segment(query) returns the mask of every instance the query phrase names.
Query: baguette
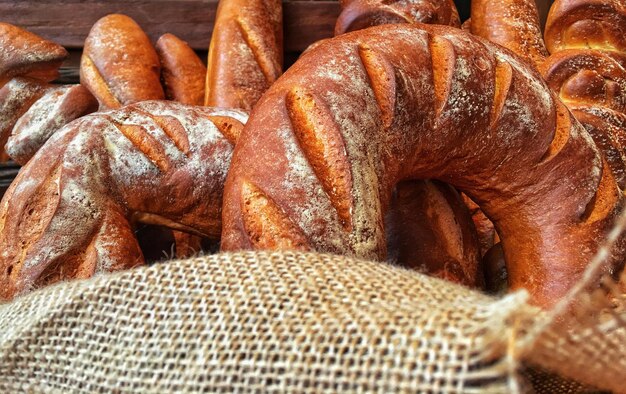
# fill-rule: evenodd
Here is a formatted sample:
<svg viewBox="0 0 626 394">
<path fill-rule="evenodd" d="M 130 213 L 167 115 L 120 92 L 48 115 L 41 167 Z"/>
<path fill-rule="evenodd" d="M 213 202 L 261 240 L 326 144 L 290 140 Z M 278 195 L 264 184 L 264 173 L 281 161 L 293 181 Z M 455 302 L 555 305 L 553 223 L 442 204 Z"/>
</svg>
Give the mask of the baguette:
<svg viewBox="0 0 626 394">
<path fill-rule="evenodd" d="M 385 217 L 388 254 L 387 259 L 407 268 L 414 269 L 436 277 L 471 287 L 482 288 L 484 280 L 480 267 L 480 253 L 476 231 L 473 226 L 471 217 L 459 193 L 451 186 L 435 181 L 404 181 L 397 185 L 390 202 L 390 207 Z"/>
<path fill-rule="evenodd" d="M 541 31 L 537 6 L 534 0 L 473 0 L 471 4 L 471 33 L 489 40 L 511 50 L 518 55 L 525 58 L 536 67 L 540 67 L 544 60 L 549 54 L 544 43 Z"/>
<path fill-rule="evenodd" d="M 98 107 L 98 102 L 88 90 L 80 85 L 59 85 L 55 86 L 47 86 L 42 94 L 15 123 L 6 144 L 5 149 L 9 156 L 20 165 L 24 165 L 44 144 L 55 132 L 68 123 L 80 117 L 96 111 Z"/>
<path fill-rule="evenodd" d="M 148 37 L 138 25 L 130 18 L 124 15 L 112 14 L 104 17 L 97 21 L 91 29 L 86 39 L 80 65 L 80 81 L 97 99 L 102 110 L 119 108 L 124 105 L 146 100 L 158 100 L 164 98 L 164 93 L 160 81 L 160 63 L 157 54 Z"/>
<path fill-rule="evenodd" d="M 221 0 L 219 4 L 209 50 L 206 80 L 206 89 L 204 105 L 228 108 L 237 108 L 250 111 L 262 94 L 282 73 L 283 52 L 282 31 L 282 8 L 280 0 Z"/>
<path fill-rule="evenodd" d="M 422 23 L 448 25 L 456 27 L 461 27 L 458 12 L 453 0 L 419 0 L 397 1 L 375 0 L 343 0 L 341 4 L 342 9 L 335 26 L 335 36 L 348 32 L 384 24 L 407 23 Z"/>
<path fill-rule="evenodd" d="M 190 47 L 183 41 L 177 37 L 171 34 L 164 34 L 158 40 L 156 44 L 156 49 L 161 62 L 162 77 L 166 99 L 176 101 L 184 104 L 197 105 L 202 105 L 204 101 L 206 68 L 200 59 Z"/>
</svg>

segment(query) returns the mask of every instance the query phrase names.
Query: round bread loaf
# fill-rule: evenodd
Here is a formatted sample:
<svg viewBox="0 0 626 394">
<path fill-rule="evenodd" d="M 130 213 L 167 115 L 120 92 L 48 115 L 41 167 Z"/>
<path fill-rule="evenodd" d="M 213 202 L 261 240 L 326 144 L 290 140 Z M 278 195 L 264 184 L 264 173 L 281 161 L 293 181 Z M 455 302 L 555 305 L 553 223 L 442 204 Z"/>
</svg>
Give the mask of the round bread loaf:
<svg viewBox="0 0 626 394">
<path fill-rule="evenodd" d="M 330 39 L 309 50 L 259 101 L 236 147 L 225 188 L 222 242 L 223 250 L 254 249 L 310 249 L 382 260 L 386 254 L 384 220 L 394 185 L 405 179 L 438 179 L 457 187 L 477 203 L 495 225 L 502 242 L 511 289 L 527 288 L 536 304 L 549 307 L 578 281 L 624 202 L 615 179 L 588 133 L 552 94 L 537 72 L 507 51 L 455 28 L 408 24 L 376 27 Z M 622 239 L 605 266 L 607 272 L 615 272 L 625 253 Z"/>
<path fill-rule="evenodd" d="M 0 299 L 7 299 L 36 287 L 70 278 L 85 278 L 99 272 L 107 272 L 142 264 L 143 257 L 129 223 L 138 222 L 162 226 L 203 236 L 218 238 L 221 228 L 221 206 L 223 185 L 235 140 L 248 116 L 238 111 L 187 106 L 167 101 L 145 101 L 118 110 L 85 116 L 67 125 L 53 136 L 22 169 L 0 203 L 0 293 Z"/>
</svg>

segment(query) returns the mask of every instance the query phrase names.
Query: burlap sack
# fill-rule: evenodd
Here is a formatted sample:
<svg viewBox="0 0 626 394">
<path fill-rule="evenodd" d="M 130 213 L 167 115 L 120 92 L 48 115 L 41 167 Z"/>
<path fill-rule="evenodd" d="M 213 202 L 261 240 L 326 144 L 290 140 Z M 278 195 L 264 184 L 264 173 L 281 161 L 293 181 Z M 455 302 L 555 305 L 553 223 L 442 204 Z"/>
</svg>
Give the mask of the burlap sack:
<svg viewBox="0 0 626 394">
<path fill-rule="evenodd" d="M 29 391 L 42 392 L 148 392 L 247 391 L 314 392 L 358 391 L 397 392 L 518 392 L 530 390 L 529 381 L 548 387 L 549 392 L 575 392 L 579 386 L 532 374 L 525 380 L 524 361 L 599 388 L 622 390 L 626 363 L 626 326 L 623 309 L 607 304 L 606 292 L 615 292 L 614 286 L 605 287 L 601 297 L 590 297 L 586 290 L 578 295 L 580 317 L 558 318 L 525 304 L 525 293 L 515 293 L 498 300 L 456 285 L 382 263 L 355 260 L 337 256 L 297 253 L 247 253 L 217 255 L 171 262 L 87 280 L 56 285 L 0 306 L 0 392 Z M 623 295 L 613 294 L 613 302 L 625 306 Z"/>
</svg>

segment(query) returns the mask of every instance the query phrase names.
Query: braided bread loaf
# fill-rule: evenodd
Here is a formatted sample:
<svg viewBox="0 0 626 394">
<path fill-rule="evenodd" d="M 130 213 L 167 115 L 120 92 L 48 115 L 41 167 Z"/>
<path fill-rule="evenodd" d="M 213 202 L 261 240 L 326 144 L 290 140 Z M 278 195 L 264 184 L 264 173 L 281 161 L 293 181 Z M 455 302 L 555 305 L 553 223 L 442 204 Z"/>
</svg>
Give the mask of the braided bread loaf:
<svg viewBox="0 0 626 394">
<path fill-rule="evenodd" d="M 219 237 L 221 222 L 221 201 L 223 185 L 231 155 L 233 142 L 248 117 L 240 112 L 200 107 L 191 107 L 176 103 L 146 101 L 114 111 L 89 115 L 69 124 L 56 134 L 20 172 L 0 204 L 0 298 L 6 299 L 32 288 L 69 278 L 84 278 L 99 272 L 111 271 L 141 264 L 143 257 L 131 230 L 130 221 L 154 224 L 209 237 Z"/>
<path fill-rule="evenodd" d="M 209 51 L 204 105 L 228 108 L 239 108 L 249 112 L 261 95 L 282 73 L 283 44 L 282 31 L 282 3 L 278 0 L 221 0 L 219 4 Z"/>
<path fill-rule="evenodd" d="M 460 28 L 460 19 L 453 0 L 415 0 L 397 1 L 375 0 L 341 0 L 342 9 L 335 26 L 335 35 L 339 35 L 350 31 L 354 31 L 378 25 L 400 23 L 422 23 L 448 25 Z"/>
<path fill-rule="evenodd" d="M 80 67 L 80 78 L 81 84 L 88 88 L 100 103 L 100 109 L 111 109 L 118 108 L 124 105 L 145 100 L 158 100 L 164 98 L 164 93 L 160 81 L 160 63 L 156 52 L 149 39 L 136 22 L 127 16 L 118 14 L 111 14 L 100 19 L 92 27 L 85 41 Z"/>
<path fill-rule="evenodd" d="M 601 49 L 626 52 L 626 2 L 622 0 L 556 0 L 553 4 L 548 15 L 544 36 L 546 45 L 550 53 L 555 53 L 568 48 L 578 48 Z"/>
<path fill-rule="evenodd" d="M 548 16 L 545 38 L 553 54 L 540 66 L 543 76 L 549 85 L 590 133 L 603 152 L 621 188 L 626 188 L 626 85 L 626 3 L 622 1 L 568 0 L 557 0 L 553 5 Z"/>
<path fill-rule="evenodd" d="M 551 93 L 538 74 L 508 52 L 457 29 L 435 26 L 390 25 L 354 32 L 324 42 L 307 52 L 259 101 L 236 147 L 225 188 L 223 219 L 222 248 L 228 250 L 256 248 L 309 249 L 379 259 L 386 257 L 383 219 L 394 184 L 404 179 L 439 179 L 455 186 L 477 202 L 497 228 L 505 254 L 511 288 L 527 288 L 536 304 L 550 307 L 578 280 L 621 207 L 623 199 L 611 171 L 606 171 L 603 159 L 590 136 Z M 624 242 L 620 242 L 605 269 L 611 273 L 624 256 Z"/>
</svg>

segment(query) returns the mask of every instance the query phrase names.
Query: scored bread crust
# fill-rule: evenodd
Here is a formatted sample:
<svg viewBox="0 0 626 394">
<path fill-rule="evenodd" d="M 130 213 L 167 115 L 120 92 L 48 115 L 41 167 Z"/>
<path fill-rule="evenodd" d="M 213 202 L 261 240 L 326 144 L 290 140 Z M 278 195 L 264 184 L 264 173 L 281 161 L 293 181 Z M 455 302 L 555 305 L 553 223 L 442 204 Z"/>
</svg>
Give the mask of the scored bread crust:
<svg viewBox="0 0 626 394">
<path fill-rule="evenodd" d="M 439 179 L 460 189 L 479 205 L 495 225 L 502 242 L 512 289 L 527 288 L 534 303 L 547 307 L 554 304 L 580 278 L 624 202 L 616 182 L 589 134 L 552 94 L 540 75 L 511 53 L 460 30 L 438 26 L 387 25 L 351 33 L 325 41 L 309 51 L 261 98 L 237 144 L 225 188 L 222 242 L 223 250 L 262 248 L 269 245 L 330 252 L 382 260 L 386 254 L 383 220 L 394 184 L 403 179 Z M 622 240 L 604 269 L 612 273 L 625 254 Z"/>
<path fill-rule="evenodd" d="M 80 81 L 99 101 L 101 110 L 118 108 L 124 105 L 145 100 L 158 100 L 164 98 L 164 93 L 160 81 L 160 63 L 157 54 L 148 37 L 135 21 L 127 16 L 118 14 L 110 14 L 98 20 L 92 27 L 85 41 L 80 66 Z"/>
<path fill-rule="evenodd" d="M 336 22 L 334 35 L 338 35 L 378 25 L 400 23 L 422 23 L 448 25 L 456 27 L 461 26 L 457 9 L 453 0 L 415 0 L 399 1 L 377 0 L 343 0 L 341 4 L 342 10 Z"/>
<path fill-rule="evenodd" d="M 18 76 L 26 76 L 47 82 L 53 80 L 58 77 L 58 69 L 68 55 L 67 51 L 61 46 L 53 42 L 46 40 L 39 36 L 13 25 L 0 22 L 0 64 L 0 88 L 12 78 Z"/>
<path fill-rule="evenodd" d="M 396 264 L 410 268 L 457 283 L 475 287 L 482 284 L 482 274 L 479 269 L 480 257 L 478 238 L 472 219 L 459 194 L 452 188 L 444 184 L 427 181 L 406 181 L 398 185 L 394 191 L 385 220 L 387 232 L 388 259 Z M 439 0 L 399 2 L 377 1 L 357 1 L 347 0 L 341 2 L 342 10 L 335 29 L 337 34 L 377 25 L 394 22 L 405 23 L 443 23 L 458 26 L 459 20 L 455 4 L 451 1 L 447 3 Z"/>
<path fill-rule="evenodd" d="M 21 115 L 12 126 L 12 130 L 5 146 L 6 153 L 18 164 L 23 165 L 34 155 L 55 132 L 68 123 L 80 117 L 96 111 L 98 107 L 97 101 L 89 91 L 81 85 L 42 85 L 42 94 L 33 102 L 26 102 L 18 111 Z M 12 83 L 5 85 L 5 89 L 13 84 Z M 25 89 L 30 90 L 27 86 Z"/>
<path fill-rule="evenodd" d="M 167 101 L 147 101 L 125 107 L 119 110 L 88 115 L 69 124 L 56 134 L 22 169 L 0 203 L 0 298 L 7 299 L 36 287 L 70 278 L 85 278 L 99 272 L 108 272 L 142 264 L 143 258 L 129 223 L 138 222 L 163 226 L 208 237 L 218 237 L 220 233 L 222 189 L 234 143 L 248 116 L 238 111 L 189 106 Z"/>
<path fill-rule="evenodd" d="M 204 101 L 206 69 L 202 61 L 188 44 L 174 35 L 168 33 L 161 36 L 158 40 L 155 47 L 160 59 L 163 84 L 166 98 L 172 100 L 185 104 L 196 105 L 202 105 Z"/>
<path fill-rule="evenodd" d="M 249 112 L 263 94 L 282 73 L 283 54 L 282 9 L 281 0 L 223 0 L 219 2 L 208 56 L 204 105 L 228 108 L 239 108 Z"/>
</svg>

